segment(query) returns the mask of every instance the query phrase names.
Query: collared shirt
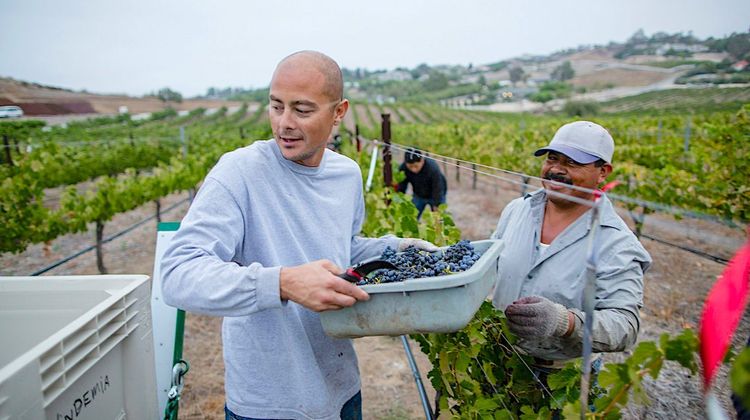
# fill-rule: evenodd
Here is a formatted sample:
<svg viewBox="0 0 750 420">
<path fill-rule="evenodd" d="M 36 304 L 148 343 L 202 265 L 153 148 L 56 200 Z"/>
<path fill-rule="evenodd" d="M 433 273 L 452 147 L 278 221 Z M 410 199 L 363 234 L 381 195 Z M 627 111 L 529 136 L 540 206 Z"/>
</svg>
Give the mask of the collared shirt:
<svg viewBox="0 0 750 420">
<path fill-rule="evenodd" d="M 529 340 L 519 340 L 519 345 L 531 355 L 548 360 L 565 360 L 582 356 L 583 292 L 585 281 L 588 233 L 593 212 L 587 211 L 556 237 L 545 251 L 540 244 L 546 197 L 546 192 L 542 189 L 512 201 L 504 210 L 492 238 L 504 239 L 505 246 L 500 256 L 500 268 L 493 295 L 493 305 L 502 310 L 519 298 L 529 296 L 540 296 L 565 306 L 576 315 L 576 328 L 571 336 Z M 621 351 L 635 343 L 640 324 L 639 310 L 643 304 L 643 275 L 652 262 L 651 257 L 615 210 L 605 195 L 600 204 L 600 219 L 596 244 L 597 254 L 595 310 L 593 329 L 593 348 L 595 352 Z"/>
</svg>

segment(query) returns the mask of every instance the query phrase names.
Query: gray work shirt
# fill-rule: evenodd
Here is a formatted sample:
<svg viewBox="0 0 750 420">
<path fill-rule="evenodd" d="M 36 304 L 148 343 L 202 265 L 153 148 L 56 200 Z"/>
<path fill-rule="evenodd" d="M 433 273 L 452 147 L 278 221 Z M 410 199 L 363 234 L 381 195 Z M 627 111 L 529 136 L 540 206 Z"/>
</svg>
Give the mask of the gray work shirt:
<svg viewBox="0 0 750 420">
<path fill-rule="evenodd" d="M 549 360 L 565 360 L 582 356 L 583 320 L 582 304 L 585 279 L 588 235 L 592 212 L 587 211 L 558 235 L 545 251 L 540 248 L 541 231 L 547 194 L 541 189 L 514 200 L 504 209 L 492 238 L 502 239 L 506 242 L 499 261 L 501 267 L 493 295 L 493 306 L 502 310 L 514 301 L 524 296 L 541 296 L 568 307 L 576 316 L 576 328 L 568 338 L 554 337 L 545 339 L 519 340 L 518 345 L 532 356 Z M 593 329 L 593 351 L 598 352 L 622 351 L 635 343 L 640 324 L 639 310 L 643 304 L 643 275 L 652 262 L 651 257 L 615 210 L 606 196 L 601 198 L 600 219 L 596 245 L 598 251 L 595 311 Z"/>
<path fill-rule="evenodd" d="M 361 170 L 351 159 L 326 149 L 319 167 L 307 167 L 285 159 L 274 140 L 260 141 L 224 155 L 208 175 L 162 260 L 163 294 L 167 304 L 193 312 L 224 317 L 222 331 L 225 378 L 226 405 L 234 413 L 244 417 L 286 419 L 339 419 L 341 407 L 361 389 L 356 355 L 351 340 L 331 338 L 325 334 L 318 314 L 292 301 L 280 299 L 280 269 L 326 258 L 342 268 L 382 253 L 387 245 L 397 249 L 400 239 L 394 237 L 366 238 L 358 236 L 365 217 Z"/>
</svg>

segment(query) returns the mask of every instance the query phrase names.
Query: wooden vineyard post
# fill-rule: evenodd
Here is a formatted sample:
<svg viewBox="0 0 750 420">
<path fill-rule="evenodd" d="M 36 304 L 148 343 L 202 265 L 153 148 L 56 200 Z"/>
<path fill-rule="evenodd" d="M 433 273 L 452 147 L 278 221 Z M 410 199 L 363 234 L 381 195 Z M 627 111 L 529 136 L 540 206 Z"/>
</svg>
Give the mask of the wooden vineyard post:
<svg viewBox="0 0 750 420">
<path fill-rule="evenodd" d="M 97 267 L 101 275 L 102 274 L 107 274 L 108 272 L 103 262 L 103 235 L 104 223 L 100 221 L 96 221 L 96 253 Z"/>
<path fill-rule="evenodd" d="M 11 151 L 7 135 L 3 135 L 3 143 L 5 152 L 6 162 L 9 166 L 13 166 L 14 165 L 12 160 Z"/>
<path fill-rule="evenodd" d="M 384 166 L 383 170 L 384 178 L 384 183 L 386 187 L 390 187 L 392 184 L 392 178 L 391 155 L 390 149 L 391 139 L 390 114 L 384 113 L 380 115 L 382 119 L 381 130 L 381 136 L 384 143 L 383 154 L 383 162 Z"/>
<path fill-rule="evenodd" d="M 160 199 L 157 199 L 153 202 L 155 202 L 155 215 L 157 223 L 161 223 L 161 206 Z"/>
<path fill-rule="evenodd" d="M 361 152 L 361 147 L 360 134 L 359 125 L 357 124 L 355 124 L 355 134 L 356 148 L 357 152 Z"/>
</svg>

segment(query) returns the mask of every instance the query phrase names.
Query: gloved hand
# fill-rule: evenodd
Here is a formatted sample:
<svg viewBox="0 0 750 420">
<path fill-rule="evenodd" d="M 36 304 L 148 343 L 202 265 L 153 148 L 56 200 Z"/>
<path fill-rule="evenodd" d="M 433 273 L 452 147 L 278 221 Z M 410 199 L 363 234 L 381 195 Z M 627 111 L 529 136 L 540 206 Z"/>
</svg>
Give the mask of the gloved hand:
<svg viewBox="0 0 750 420">
<path fill-rule="evenodd" d="M 528 339 L 535 338 L 543 338 L 555 336 L 559 337 L 563 336 L 568 332 L 570 320 L 569 311 L 562 305 L 553 302 L 543 297 L 533 296 L 524 297 L 514 302 L 505 309 L 505 314 L 511 331 L 519 337 Z"/>
<path fill-rule="evenodd" d="M 399 243 L 397 252 L 402 252 L 406 250 L 409 246 L 413 246 L 418 249 L 423 250 L 429 252 L 435 252 L 439 250 L 439 248 L 433 244 L 427 241 L 416 238 L 403 238 Z"/>
</svg>

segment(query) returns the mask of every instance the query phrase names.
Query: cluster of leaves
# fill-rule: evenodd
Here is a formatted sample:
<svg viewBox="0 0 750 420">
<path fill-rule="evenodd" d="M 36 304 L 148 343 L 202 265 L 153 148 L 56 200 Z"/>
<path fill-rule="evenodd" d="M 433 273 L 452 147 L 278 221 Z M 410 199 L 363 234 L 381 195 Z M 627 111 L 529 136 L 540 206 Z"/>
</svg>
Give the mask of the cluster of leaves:
<svg viewBox="0 0 750 420">
<path fill-rule="evenodd" d="M 78 127 L 70 131 L 86 139 L 102 132 L 119 134 L 120 140 L 112 143 L 112 147 L 68 147 L 65 140 L 43 139 L 43 146 L 23 156 L 16 168 L 4 168 L 7 175 L 0 184 L 0 222 L 5 228 L 0 239 L 0 252 L 20 252 L 30 244 L 52 240 L 61 234 L 85 231 L 88 223 L 109 221 L 116 213 L 127 211 L 171 193 L 195 187 L 223 153 L 246 144 L 237 134 L 236 128 L 243 125 L 244 109 L 240 115 L 227 117 L 224 113 L 210 119 L 210 125 L 197 121 L 189 130 L 189 145 L 186 149 L 173 145 L 143 141 L 130 141 L 128 137 L 131 127 L 115 122 L 115 126 L 102 128 L 99 121 L 89 127 Z M 55 209 L 45 205 L 45 187 L 67 185 Z M 143 127 L 144 131 L 151 129 L 153 133 L 173 132 L 177 130 L 167 121 L 159 121 Z M 257 138 L 268 137 L 268 126 L 248 126 L 248 135 Z M 93 179 L 92 185 L 83 188 L 78 182 L 85 179 Z M 51 135 L 69 134 L 56 128 Z"/>
<path fill-rule="evenodd" d="M 81 192 L 74 185 L 65 190 L 58 209 L 44 207 L 42 182 L 34 174 L 45 173 L 44 166 L 23 162 L 24 173 L 7 173 L 0 185 L 0 217 L 6 229 L 0 239 L 0 251 L 19 251 L 29 243 L 49 240 L 60 234 L 85 229 L 88 222 L 109 220 L 113 215 L 175 191 L 194 187 L 222 153 L 244 144 L 235 131 L 245 123 L 244 116 L 230 116 L 220 113 L 207 124 L 197 114 L 179 119 L 172 117 L 138 126 L 120 120 L 71 128 L 78 138 L 95 139 L 104 134 L 122 138 L 133 132 L 157 135 L 174 132 L 175 122 L 195 123 L 190 131 L 190 149 L 186 157 L 171 152 L 169 159 L 153 166 L 147 175 L 130 167 L 100 176 L 89 191 Z M 529 361 L 514 351 L 512 345 L 515 340 L 505 325 L 502 313 L 486 302 L 468 326 L 457 333 L 414 336 L 434 364 L 429 376 L 434 386 L 441 394 L 439 406 L 458 418 L 548 418 L 554 410 L 560 410 L 565 417 L 578 416 L 580 366 L 573 364 L 548 377 L 549 394 L 541 390 L 527 366 Z M 398 133 L 408 133 L 407 143 L 420 145 L 426 149 L 499 167 L 517 169 L 532 173 L 537 164 L 530 156 L 530 150 L 544 143 L 561 121 L 550 119 L 529 119 L 533 126 L 478 124 L 422 126 L 412 126 Z M 598 410 L 590 418 L 615 418 L 631 396 L 644 402 L 641 382 L 646 376 L 657 377 L 665 360 L 674 360 L 695 372 L 696 337 L 689 329 L 676 337 L 662 337 L 658 343 L 642 342 L 625 362 L 606 365 L 599 378 L 601 387 L 592 400 Z M 365 196 L 368 216 L 362 232 L 368 236 L 395 235 L 422 238 L 441 246 L 457 242 L 461 234 L 443 205 L 437 212 L 425 212 L 420 223 L 416 218 L 417 212 L 408 197 L 383 186 L 379 175 Z M 697 172 L 705 172 L 705 183 L 717 178 L 741 195 L 750 169 L 746 167 L 748 122 L 747 108 L 730 120 L 721 118 L 698 121 L 709 135 L 699 139 L 707 144 L 691 151 L 696 156 L 680 161 L 684 171 L 678 177 L 688 179 Z M 636 141 L 625 141 L 633 148 L 624 150 L 641 170 L 667 165 L 662 155 L 669 154 L 677 140 L 664 138 L 664 150 L 638 149 Z M 739 357 L 732 375 L 734 389 L 744 390 L 750 382 L 750 352 Z M 55 129 L 44 135 L 38 127 L 24 127 L 24 136 L 60 136 L 68 132 Z M 364 171 L 369 167 L 370 153 L 355 154 L 347 143 L 348 154 L 358 160 Z M 267 126 L 248 127 L 252 138 L 266 138 L 269 133 Z M 614 130 L 630 127 L 633 120 L 613 121 Z M 718 162 L 730 162 L 732 166 L 724 168 Z M 660 179 L 669 187 L 673 179 Z M 64 141 L 60 141 L 53 147 L 64 148 Z M 54 152 L 48 163 L 61 156 Z M 748 200 L 734 195 L 733 200 Z M 101 159 L 109 152 L 103 148 Z"/>
<path fill-rule="evenodd" d="M 566 115 L 570 117 L 590 117 L 595 115 L 600 112 L 600 107 L 599 103 L 592 101 L 566 101 L 563 107 L 562 112 Z"/>
<path fill-rule="evenodd" d="M 146 169 L 168 161 L 169 157 L 175 154 L 181 146 L 179 137 L 159 139 L 120 139 L 108 141 L 97 141 L 95 147 L 82 143 L 71 145 L 49 141 L 30 145 L 27 150 L 16 163 L 11 175 L 25 178 L 27 183 L 36 182 L 43 188 L 48 188 L 76 183 L 105 175 L 114 175 L 124 172 L 127 168 Z"/>
<path fill-rule="evenodd" d="M 638 115 L 659 113 L 660 114 L 680 112 L 684 114 L 707 113 L 721 111 L 729 111 L 736 112 L 750 99 L 750 90 L 740 87 L 728 87 L 724 88 L 712 87 L 705 87 L 700 89 L 670 89 L 648 92 L 637 95 L 620 98 L 600 103 L 603 110 L 607 112 L 626 112 Z"/>
<path fill-rule="evenodd" d="M 440 410 L 454 418 L 471 419 L 487 418 L 502 419 L 547 419 L 557 416 L 564 418 L 581 418 L 581 361 L 570 363 L 562 369 L 549 375 L 546 380 L 546 389 L 541 385 L 532 366 L 531 358 L 520 353 L 514 346 L 516 339 L 507 327 L 503 312 L 495 309 L 490 302 L 484 302 L 470 323 L 463 330 L 450 334 L 424 334 L 412 335 L 431 362 L 433 367 L 428 376 L 439 397 L 437 404 Z M 592 387 L 589 399 L 595 410 L 587 410 L 586 419 L 615 419 L 621 417 L 621 410 L 632 400 L 640 404 L 649 404 L 643 386 L 646 377 L 657 379 L 666 361 L 676 362 L 695 374 L 698 368 L 697 361 L 698 340 L 693 330 L 687 329 L 675 336 L 662 335 L 657 342 L 641 342 L 631 351 L 631 355 L 621 363 L 607 363 L 598 375 L 598 383 Z M 394 193 L 388 188 L 377 186 L 367 196 L 368 219 L 362 234 L 370 236 L 393 234 L 426 238 L 441 245 L 454 242 L 458 233 L 448 213 L 425 213 L 426 221 L 416 222 L 416 210 L 403 194 Z M 750 349 L 738 358 L 732 373 L 733 386 L 738 394 L 745 391 L 750 383 Z M 361 168 L 369 168 L 370 153 L 353 154 L 349 149 L 350 155 L 359 160 Z"/>
<path fill-rule="evenodd" d="M 750 410 L 750 341 L 748 341 L 748 346 L 735 358 L 730 374 L 731 387 L 734 393 L 739 398 L 742 405 L 748 410 Z"/>
<path fill-rule="evenodd" d="M 163 102 L 172 102 L 181 103 L 183 99 L 182 94 L 176 91 L 175 91 L 168 87 L 164 87 L 157 92 L 154 96 Z"/>
<path fill-rule="evenodd" d="M 570 61 L 566 61 L 554 68 L 551 77 L 552 80 L 560 81 L 564 81 L 572 79 L 575 75 L 575 72 Z"/>
<path fill-rule="evenodd" d="M 46 124 L 42 121 L 29 120 L 25 121 L 18 121 L 0 122 L 0 179 L 4 179 L 8 176 L 15 165 L 13 155 L 20 153 L 20 140 L 28 136 L 30 132 L 34 132 L 39 130 Z"/>
<path fill-rule="evenodd" d="M 515 338 L 508 328 L 502 311 L 497 311 L 489 302 L 485 302 L 468 325 L 461 331 L 451 334 L 412 335 L 432 363 L 433 369 L 427 374 L 440 396 L 438 403 L 441 412 L 449 412 L 454 418 L 471 419 L 483 418 L 506 419 L 549 419 L 555 411 L 565 418 L 579 418 L 581 413 L 580 398 L 581 362 L 570 363 L 562 369 L 547 376 L 546 391 L 535 376 L 531 358 L 521 354 L 513 348 Z M 606 364 L 598 377 L 599 386 L 593 386 L 589 398 L 596 410 L 587 414 L 587 418 L 611 419 L 620 417 L 620 411 L 631 398 L 645 405 L 648 401 L 641 384 L 646 376 L 657 378 L 666 360 L 674 361 L 696 373 L 696 354 L 698 342 L 692 330 L 688 329 L 676 336 L 663 335 L 658 342 L 642 342 L 632 351 L 632 355 L 623 362 Z"/>
<path fill-rule="evenodd" d="M 570 96 L 572 92 L 572 85 L 561 81 L 549 81 L 544 83 L 540 86 L 539 91 L 529 96 L 529 99 L 536 102 L 546 103 L 554 99 L 566 98 Z"/>
<path fill-rule="evenodd" d="M 6 136 L 18 138 L 22 138 L 27 137 L 28 133 L 45 126 L 46 122 L 35 120 L 22 120 L 18 121 L 4 121 L 0 122 L 0 136 Z"/>
<path fill-rule="evenodd" d="M 656 55 L 659 47 L 669 44 L 685 44 L 692 45 L 705 43 L 710 45 L 712 40 L 710 37 L 707 41 L 702 41 L 695 37 L 689 31 L 687 34 L 681 33 L 670 34 L 663 32 L 658 32 L 649 37 L 646 36 L 643 29 L 639 29 L 627 40 L 625 44 L 618 45 L 614 57 L 618 59 L 623 59 L 635 55 Z"/>
<path fill-rule="evenodd" d="M 704 125 L 706 137 L 690 144 L 688 152 L 680 149 L 680 139 L 665 140 L 662 144 L 647 146 L 632 145 L 618 149 L 618 153 L 627 163 L 616 168 L 615 176 L 625 181 L 624 185 L 629 189 L 628 194 L 639 198 L 742 221 L 750 221 L 750 187 L 747 182 L 750 171 L 750 165 L 746 158 L 750 153 L 750 144 L 747 140 L 750 133 L 750 106 L 746 106 L 734 116 L 734 121 L 713 121 Z"/>
<path fill-rule="evenodd" d="M 740 83 L 746 83 L 750 78 L 750 65 L 738 70 L 733 67 L 734 62 L 730 60 L 726 59 L 724 61 L 717 63 L 709 61 L 700 62 L 694 67 L 676 79 L 674 83 L 681 84 L 697 83 L 702 84 L 706 83 L 715 84 Z"/>
<path fill-rule="evenodd" d="M 720 112 L 694 116 L 601 116 L 594 119 L 612 133 L 617 145 L 614 158 L 615 171 L 610 178 L 620 180 L 621 184 L 615 192 L 623 195 L 743 222 L 750 220 L 747 180 L 750 176 L 750 170 L 746 156 L 750 155 L 748 137 L 750 133 L 750 105 L 746 105 L 737 112 Z M 505 122 L 464 123 L 459 126 L 444 124 L 420 125 L 416 124 L 400 125 L 392 129 L 397 143 L 413 145 L 432 152 L 490 166 L 527 174 L 538 174 L 542 162 L 532 154 L 535 150 L 547 144 L 558 127 L 571 120 L 559 117 L 507 116 Z M 689 149 L 685 152 L 685 139 L 689 131 Z"/>
<path fill-rule="evenodd" d="M 44 192 L 40 181 L 35 181 L 28 176 L 7 178 L 0 186 L 0 219 L 6 228 L 0 238 L 0 252 L 20 252 L 29 244 L 51 240 L 62 234 L 85 231 L 88 222 L 108 222 L 115 214 L 129 210 L 173 192 L 192 188 L 201 180 L 220 155 L 220 151 L 211 151 L 198 155 L 190 155 L 186 157 L 173 156 L 165 163 L 161 163 L 146 174 L 137 172 L 131 168 L 118 175 L 99 177 L 87 191 L 80 192 L 75 185 L 68 186 L 61 197 L 59 206 L 52 210 L 44 205 Z"/>
</svg>

